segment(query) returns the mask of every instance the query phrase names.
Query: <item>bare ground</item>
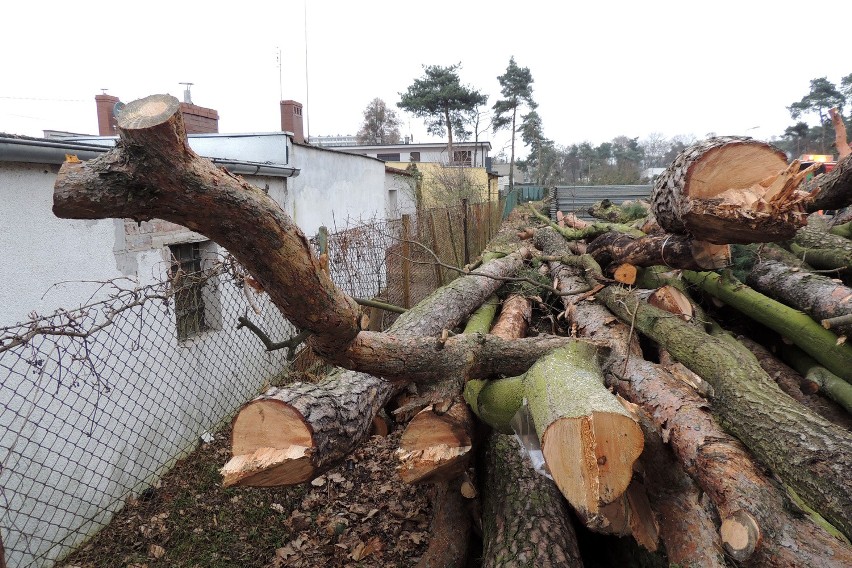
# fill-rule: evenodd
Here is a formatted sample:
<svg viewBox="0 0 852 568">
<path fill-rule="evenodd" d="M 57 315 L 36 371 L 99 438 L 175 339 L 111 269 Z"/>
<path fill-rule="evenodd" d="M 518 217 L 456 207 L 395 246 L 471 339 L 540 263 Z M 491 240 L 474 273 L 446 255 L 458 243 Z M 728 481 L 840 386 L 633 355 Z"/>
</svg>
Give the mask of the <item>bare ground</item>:
<svg viewBox="0 0 852 568">
<path fill-rule="evenodd" d="M 395 471 L 399 433 L 373 438 L 352 454 L 342 466 L 303 486 L 279 488 L 222 488 L 218 470 L 229 457 L 229 429 L 224 430 L 174 467 L 156 487 L 146 491 L 137 499 L 132 499 L 104 530 L 61 564 L 61 568 L 143 568 L 172 567 L 180 568 L 269 567 L 412 567 L 426 548 L 431 514 L 427 488 L 405 485 Z"/>
</svg>

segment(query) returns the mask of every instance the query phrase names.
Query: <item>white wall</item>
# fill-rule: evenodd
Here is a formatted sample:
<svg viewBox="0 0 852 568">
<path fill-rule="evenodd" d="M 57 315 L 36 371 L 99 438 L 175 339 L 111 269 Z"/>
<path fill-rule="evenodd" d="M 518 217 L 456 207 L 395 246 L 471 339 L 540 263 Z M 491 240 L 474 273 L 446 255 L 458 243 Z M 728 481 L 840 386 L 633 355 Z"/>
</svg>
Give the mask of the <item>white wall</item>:
<svg viewBox="0 0 852 568">
<path fill-rule="evenodd" d="M 115 324 L 87 341 L 92 350 L 92 367 L 70 357 L 81 349 L 81 339 L 43 335 L 31 345 L 0 352 L 0 485 L 4 502 L 0 512 L 0 528 L 9 566 L 48 565 L 108 522 L 128 491 L 149 485 L 178 458 L 196 447 L 199 435 L 216 427 L 287 365 L 284 350 L 266 353 L 258 339 L 246 330 L 235 330 L 236 318 L 247 310 L 243 292 L 226 278 L 213 279 L 204 290 L 209 309 L 220 310 L 211 329 L 180 343 L 175 336 L 174 308 L 158 300 L 120 316 Z M 4 260 L 0 290 L 0 328 L 27 320 L 33 311 L 48 315 L 61 308 L 72 309 L 107 297 L 110 291 L 95 282 L 130 276 L 143 285 L 165 279 L 169 244 L 203 238 L 182 228 L 156 222 L 139 225 L 121 220 L 79 221 L 58 219 L 50 212 L 57 166 L 4 162 L 0 164 L 0 254 Z M 247 312 L 264 329 L 277 331 L 275 339 L 283 339 L 293 331 L 275 308 L 261 297 L 255 300 L 262 313 Z M 284 178 L 246 178 L 251 184 L 267 187 L 274 198 L 286 201 L 288 192 Z M 218 247 L 211 242 L 205 248 L 213 253 Z M 38 367 L 26 362 L 39 359 Z M 68 281 L 54 288 L 51 283 Z M 133 282 L 121 281 L 131 289 Z"/>
<path fill-rule="evenodd" d="M 347 218 L 353 220 L 384 216 L 386 211 L 385 166 L 383 162 L 361 156 L 303 145 L 294 145 L 291 165 L 301 170 L 299 176 L 289 179 L 285 209 L 308 237 L 314 236 L 323 225 L 333 232 L 335 227 L 345 227 Z"/>
</svg>

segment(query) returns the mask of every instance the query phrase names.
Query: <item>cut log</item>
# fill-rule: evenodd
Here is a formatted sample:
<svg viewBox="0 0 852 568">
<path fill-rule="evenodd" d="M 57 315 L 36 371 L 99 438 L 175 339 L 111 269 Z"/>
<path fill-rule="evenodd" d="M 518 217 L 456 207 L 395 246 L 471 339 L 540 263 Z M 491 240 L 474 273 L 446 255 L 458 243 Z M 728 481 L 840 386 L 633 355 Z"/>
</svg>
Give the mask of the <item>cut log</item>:
<svg viewBox="0 0 852 568">
<path fill-rule="evenodd" d="M 522 405 L 524 396 L 524 383 L 525 375 L 515 377 L 493 380 L 474 379 L 467 382 L 464 388 L 464 397 L 473 411 L 482 421 L 503 434 L 512 434 L 511 421 Z"/>
<path fill-rule="evenodd" d="M 852 204 L 852 154 L 841 159 L 830 172 L 819 175 L 804 184 L 802 190 L 814 194 L 813 199 L 807 203 L 807 212 L 813 212 L 823 210 L 829 210 L 840 209 Z"/>
<path fill-rule="evenodd" d="M 234 419 L 232 431 L 232 458 L 222 469 L 225 485 L 289 485 L 310 480 L 336 464 L 368 437 L 371 420 L 399 390 L 401 385 L 394 385 L 378 377 L 350 371 L 338 371 L 316 384 L 295 383 L 268 393 L 243 406 Z M 458 322 L 459 313 L 436 308 L 443 303 L 455 303 L 461 313 L 470 312 L 485 301 L 502 283 L 498 280 L 464 276 L 441 288 L 425 300 L 399 317 L 390 329 L 396 332 L 401 329 L 404 334 L 415 334 L 420 329 L 437 334 L 445 325 L 452 326 Z M 508 275 L 521 264 L 520 257 L 510 255 L 483 267 L 496 275 Z M 418 329 L 417 321 L 424 327 Z"/>
<path fill-rule="evenodd" d="M 669 285 L 665 285 L 652 292 L 647 300 L 649 304 L 663 310 L 676 315 L 685 321 L 690 321 L 694 315 L 693 307 L 689 298 L 682 292 L 673 286 Z"/>
<path fill-rule="evenodd" d="M 465 402 L 460 397 L 445 411 L 439 411 L 435 406 L 429 406 L 417 414 L 407 426 L 400 440 L 398 473 L 406 483 L 420 483 L 452 480 L 462 473 L 469 462 L 473 445 L 472 434 L 472 418 Z"/>
<path fill-rule="evenodd" d="M 844 408 L 848 413 L 852 414 L 852 385 L 831 372 L 801 350 L 788 345 L 782 352 L 783 359 L 809 381 L 817 384 L 820 392 Z"/>
<path fill-rule="evenodd" d="M 503 303 L 499 317 L 490 332 L 493 335 L 506 339 L 515 339 L 525 337 L 527 328 L 532 318 L 532 302 L 530 299 L 520 295 L 510 295 Z"/>
<path fill-rule="evenodd" d="M 683 278 L 708 293 L 780 334 L 797 345 L 831 371 L 848 381 L 852 380 L 852 346 L 845 343 L 838 344 L 837 336 L 824 328 L 806 315 L 759 293 L 730 276 L 724 279 L 715 273 L 683 271 Z"/>
<path fill-rule="evenodd" d="M 594 257 L 597 262 L 603 266 L 614 264 L 628 263 L 640 267 L 661 265 L 675 268 L 708 269 L 722 268 L 730 264 L 731 253 L 728 245 L 716 245 L 696 240 L 686 235 L 658 234 L 635 238 L 626 234 L 615 232 L 609 232 L 598 237 L 588 245 L 586 252 Z"/>
<path fill-rule="evenodd" d="M 436 484 L 434 489 L 433 506 L 433 516 L 430 529 L 430 538 L 427 550 L 416 564 L 416 568 L 464 568 L 467 564 L 468 551 L 471 529 L 471 517 L 460 489 L 461 480 L 457 478 L 452 481 Z"/>
<path fill-rule="evenodd" d="M 774 379 L 781 389 L 795 400 L 831 422 L 852 431 L 852 416 L 844 409 L 832 401 L 819 395 L 819 385 L 805 378 L 761 345 L 748 338 L 741 336 L 737 339 L 756 356 L 762 368 Z M 785 349 L 790 347 L 785 345 Z"/>
<path fill-rule="evenodd" d="M 686 473 L 662 439 L 660 431 L 642 411 L 640 422 L 645 436 L 645 448 L 640 459 L 651 505 L 658 513 L 660 536 L 664 544 L 669 562 L 674 565 L 687 566 L 692 565 L 713 568 L 726 568 L 724 556 L 715 518 L 719 515 L 711 502 L 701 495 L 701 490 Z"/>
<path fill-rule="evenodd" d="M 612 503 L 625 492 L 632 476 L 632 466 L 641 453 L 643 442 L 641 429 L 635 420 L 606 388 L 597 360 L 596 348 L 588 343 L 576 341 L 539 359 L 526 374 L 525 393 L 547 466 L 561 492 L 582 518 L 593 522 L 603 506 Z"/>
<path fill-rule="evenodd" d="M 807 226 L 799 230 L 790 244 L 791 250 L 800 258 L 814 267 L 820 269 L 832 269 L 849 270 L 852 266 L 852 241 L 811 226 Z"/>
<path fill-rule="evenodd" d="M 819 322 L 825 319 L 852 315 L 852 289 L 841 282 L 823 275 L 803 270 L 791 270 L 789 265 L 774 260 L 757 259 L 747 276 L 746 283 L 758 291 L 783 303 L 806 313 Z M 852 321 L 846 324 L 830 327 L 836 335 L 850 335 L 852 331 Z"/>
<path fill-rule="evenodd" d="M 561 227 L 557 224 L 552 222 L 549 218 L 533 208 L 529 208 L 537 219 L 538 219 L 560 233 L 566 240 L 577 240 L 593 238 L 611 231 L 619 232 L 629 234 L 636 237 L 642 237 L 644 233 L 627 225 L 603 222 L 588 224 L 580 228 L 575 228 Z"/>
<path fill-rule="evenodd" d="M 332 374 L 318 383 L 295 383 L 282 388 L 274 388 L 243 407 L 233 421 L 231 447 L 233 456 L 221 470 L 224 485 L 272 486 L 289 485 L 306 482 L 334 466 L 367 438 L 373 418 L 399 388 L 388 382 L 365 374 L 346 371 Z"/>
<path fill-rule="evenodd" d="M 604 199 L 589 208 L 587 212 L 594 217 L 608 222 L 622 224 L 627 224 L 637 220 L 646 218 L 650 211 L 650 207 L 647 203 L 637 202 L 626 202 L 619 206 L 606 199 Z"/>
<path fill-rule="evenodd" d="M 683 321 L 640 301 L 628 291 L 609 287 L 596 295 L 613 313 L 642 333 L 661 344 L 678 360 L 711 384 L 716 394 L 714 410 L 728 429 L 747 445 L 761 461 L 769 466 L 811 506 L 848 536 L 852 531 L 852 480 L 845 472 L 852 470 L 852 434 L 839 428 L 793 401 L 778 388 L 753 357 L 748 358 L 740 351 L 732 350 L 726 342 L 704 333 Z"/>
<path fill-rule="evenodd" d="M 802 202 L 805 197 L 796 193 L 796 189 L 804 178 L 805 172 L 799 172 L 797 163 L 788 168 L 786 156 L 782 151 L 766 143 L 742 137 L 716 137 L 697 143 L 682 151 L 656 182 L 651 199 L 653 212 L 660 226 L 668 232 L 691 234 L 697 239 L 719 244 L 780 241 L 790 239 L 798 228 L 806 223 Z"/>
<path fill-rule="evenodd" d="M 553 482 L 534 471 L 528 459 L 522 456 L 520 447 L 515 438 L 495 433 L 490 436 L 486 455 L 483 521 L 483 568 L 555 567 L 582 567 L 574 529 L 570 521 L 570 514 L 564 500 Z"/>
<path fill-rule="evenodd" d="M 764 537 L 760 554 L 765 554 L 769 566 L 841 566 L 852 560 L 852 549 L 806 520 L 790 514 L 788 505 L 770 481 L 754 463 L 739 443 L 723 431 L 707 411 L 707 403 L 684 384 L 670 376 L 665 370 L 644 360 L 635 336 L 631 337 L 631 324 L 620 324 L 603 305 L 588 300 L 576 305 L 577 326 L 584 337 L 608 343 L 611 348 L 604 364 L 611 384 L 627 399 L 640 405 L 659 427 L 688 471 L 718 505 L 728 503 L 726 511 L 747 510 L 760 521 Z M 724 370 L 731 373 L 730 384 L 724 378 L 712 380 L 718 393 L 713 410 L 732 429 L 750 432 L 745 438 L 764 438 L 771 444 L 776 441 L 788 455 L 790 476 L 798 476 L 797 470 L 809 470 L 801 481 L 836 484 L 845 464 L 823 475 L 823 466 L 834 467 L 836 460 L 849 461 L 847 437 L 821 424 L 813 429 L 813 418 L 809 413 L 801 414 L 783 394 L 769 394 L 769 405 L 754 404 L 752 395 L 755 372 L 750 365 L 737 374 L 739 364 L 725 365 L 730 349 L 726 343 L 649 306 L 640 310 L 641 303 L 628 302 L 621 316 L 640 330 L 640 311 L 656 311 L 656 323 L 668 324 L 677 329 L 666 335 L 676 342 L 680 336 L 697 338 L 686 342 L 713 372 Z M 547 256 L 564 255 L 564 242 L 554 232 L 538 231 L 534 244 Z M 577 286 L 570 278 L 582 279 L 582 269 L 551 262 L 555 277 L 568 286 Z M 625 290 L 618 299 L 595 296 L 617 308 L 629 295 Z M 825 448 L 822 453 L 816 446 L 813 452 L 800 448 L 790 452 L 788 446 L 811 444 Z M 768 446 L 761 451 L 773 460 L 777 459 L 774 448 Z M 775 399 L 780 399 L 783 410 L 778 417 Z M 843 496 L 850 493 L 842 488 L 831 490 Z M 766 389 L 761 387 L 757 394 L 762 398 Z M 832 439 L 823 440 L 823 433 Z"/>
<path fill-rule="evenodd" d="M 627 285 L 634 285 L 637 277 L 637 269 L 635 265 L 628 263 L 622 263 L 611 267 L 609 271 L 613 279 L 618 282 Z"/>
</svg>

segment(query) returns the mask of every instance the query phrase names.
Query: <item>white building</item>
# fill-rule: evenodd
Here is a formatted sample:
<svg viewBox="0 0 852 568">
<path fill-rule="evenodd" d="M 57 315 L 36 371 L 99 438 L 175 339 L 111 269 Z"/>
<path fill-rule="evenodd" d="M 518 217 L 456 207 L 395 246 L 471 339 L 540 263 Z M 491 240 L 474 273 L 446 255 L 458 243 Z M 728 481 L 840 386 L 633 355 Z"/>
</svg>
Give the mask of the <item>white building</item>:
<svg viewBox="0 0 852 568">
<path fill-rule="evenodd" d="M 216 278 L 206 281 L 200 293 L 202 326 L 183 327 L 177 299 L 144 305 L 134 319 L 144 331 L 124 320 L 115 324 L 123 339 L 102 348 L 90 370 L 77 360 L 70 369 L 59 363 L 62 347 L 42 354 L 0 345 L 0 484 L 5 502 L 0 511 L 0 534 L 9 566 L 49 565 L 107 523 L 127 495 L 150 485 L 180 457 L 193 450 L 201 434 L 213 430 L 287 365 L 285 351 L 266 352 L 256 337 L 236 327 L 244 292 L 230 281 Z M 4 259 L 4 282 L 0 289 L 0 338 L 16 324 L 63 309 L 70 310 L 111 297 L 110 281 L 142 286 L 166 280 L 176 258 L 189 269 L 210 267 L 224 251 L 203 236 L 161 219 L 140 223 L 122 219 L 68 220 L 52 215 L 53 186 L 60 166 L 70 154 L 82 160 L 92 159 L 115 145 L 115 136 L 82 137 L 57 134 L 46 140 L 0 134 L 0 252 Z M 308 236 L 347 219 L 394 216 L 414 208 L 409 174 L 391 169 L 378 159 L 293 143 L 293 132 L 247 134 L 193 134 L 188 138 L 192 149 L 265 191 L 280 204 Z M 254 322 L 284 339 L 293 329 L 263 296 L 256 297 L 250 315 Z M 61 336 L 54 341 L 80 346 L 80 340 Z"/>
</svg>

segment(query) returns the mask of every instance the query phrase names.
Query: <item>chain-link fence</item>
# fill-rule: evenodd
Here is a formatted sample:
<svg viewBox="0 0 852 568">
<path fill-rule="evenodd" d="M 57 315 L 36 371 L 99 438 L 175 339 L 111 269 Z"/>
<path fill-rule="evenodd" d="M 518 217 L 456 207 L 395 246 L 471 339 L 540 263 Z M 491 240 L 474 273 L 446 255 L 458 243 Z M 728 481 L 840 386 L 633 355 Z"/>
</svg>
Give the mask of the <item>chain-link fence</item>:
<svg viewBox="0 0 852 568">
<path fill-rule="evenodd" d="M 0 330 L 0 543 L 9 567 L 50 566 L 103 527 L 131 496 L 143 494 L 167 469 L 231 417 L 238 407 L 288 372 L 286 351 L 267 352 L 258 337 L 236 325 L 240 316 L 247 317 L 277 342 L 296 333 L 263 293 L 255 292 L 242 268 L 226 257 L 202 272 L 197 250 L 191 246 L 173 258 L 167 282 L 143 287 L 121 288 L 118 282 L 103 283 L 106 299 L 75 310 L 63 310 Z M 475 258 L 498 228 L 502 209 L 498 203 L 464 204 L 452 207 L 428 210 L 399 219 L 361 222 L 314 240 L 319 252 L 327 253 L 330 273 L 339 287 L 352 296 L 378 299 L 408 308 L 459 273 L 436 264 L 435 259 L 449 266 L 462 266 Z M 370 310 L 371 329 L 385 329 L 390 322 L 384 311 Z M 320 364 L 304 348 L 296 362 L 303 367 Z"/>
<path fill-rule="evenodd" d="M 217 428 L 237 408 L 285 370 L 287 363 L 284 351 L 266 353 L 262 344 L 248 330 L 236 330 L 236 317 L 246 315 L 274 337 L 288 337 L 293 328 L 263 296 L 250 291 L 236 265 L 226 260 L 205 271 L 191 274 L 178 269 L 167 283 L 124 290 L 109 282 L 108 299 L 71 311 L 62 311 L 16 326 L 0 328 L 0 400 L 2 404 L 0 440 L 0 534 L 9 566 L 47 566 L 93 534 L 122 506 L 127 497 L 144 491 L 179 458 L 194 449 L 200 437 Z"/>
</svg>

